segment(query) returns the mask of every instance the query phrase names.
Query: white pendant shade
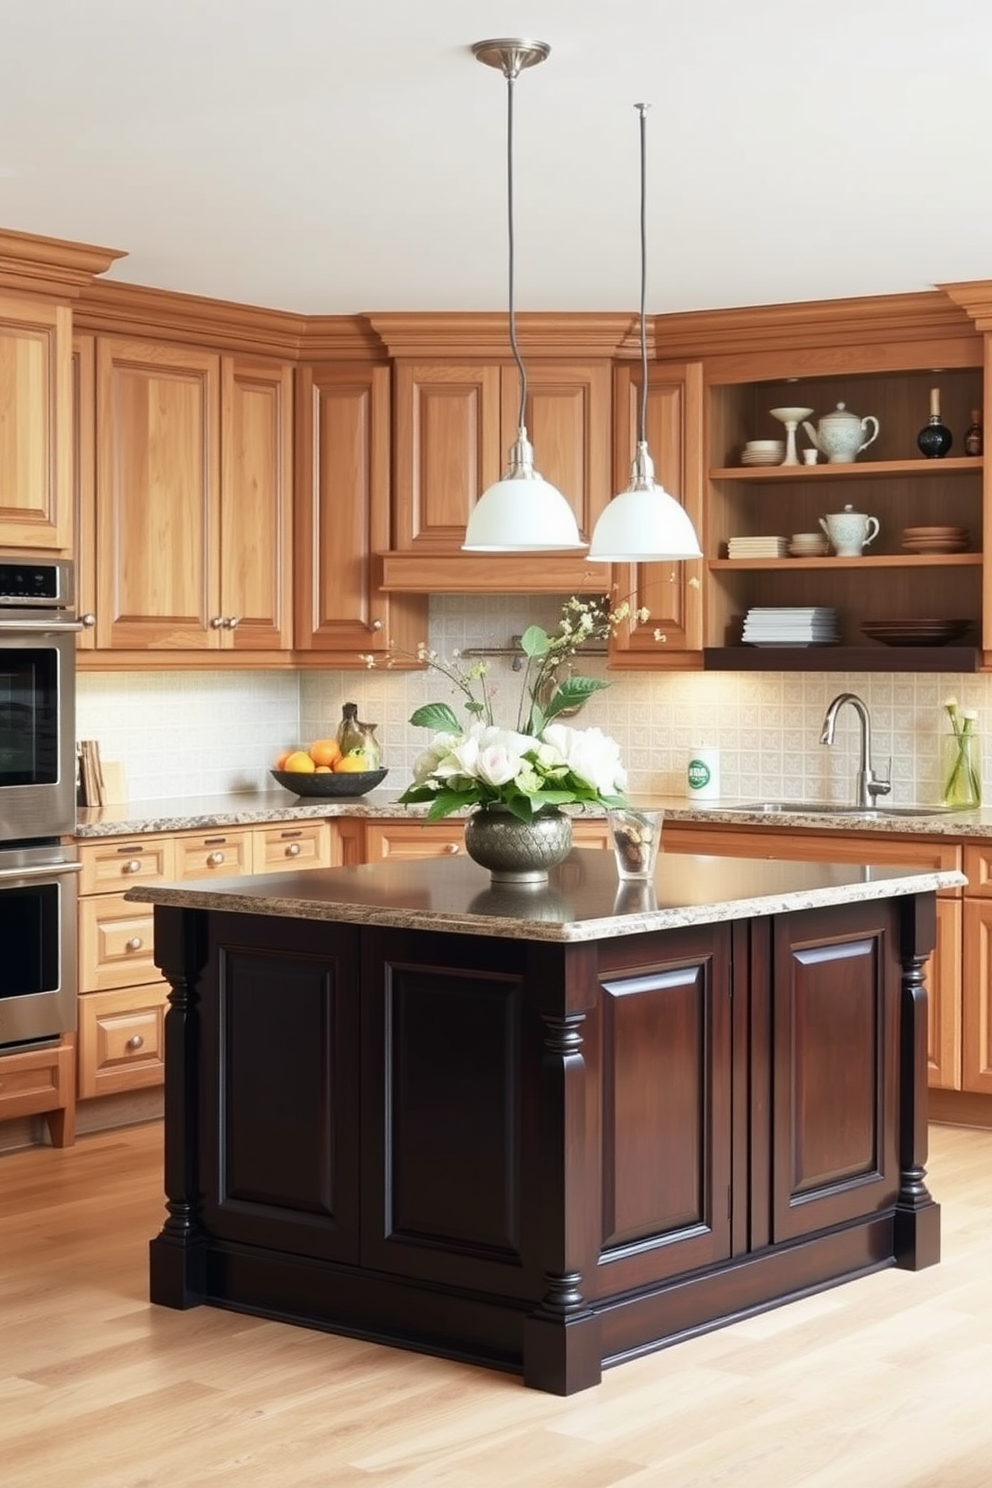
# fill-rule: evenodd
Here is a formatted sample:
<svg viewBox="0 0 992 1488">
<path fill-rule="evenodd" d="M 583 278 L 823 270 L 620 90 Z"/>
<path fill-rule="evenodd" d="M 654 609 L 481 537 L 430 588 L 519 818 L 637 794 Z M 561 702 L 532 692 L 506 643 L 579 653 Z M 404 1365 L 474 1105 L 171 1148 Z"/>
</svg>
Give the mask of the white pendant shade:
<svg viewBox="0 0 992 1488">
<path fill-rule="evenodd" d="M 584 548 L 573 511 L 564 497 L 555 487 L 538 475 L 523 478 L 511 474 L 490 486 L 475 505 L 468 523 L 463 550 L 481 552 L 515 552 L 569 550 Z"/>
<path fill-rule="evenodd" d="M 623 492 L 613 498 L 596 523 L 587 557 L 590 561 L 609 562 L 642 562 L 700 558 L 702 554 L 692 522 L 681 504 L 662 487 L 652 482 Z"/>
</svg>

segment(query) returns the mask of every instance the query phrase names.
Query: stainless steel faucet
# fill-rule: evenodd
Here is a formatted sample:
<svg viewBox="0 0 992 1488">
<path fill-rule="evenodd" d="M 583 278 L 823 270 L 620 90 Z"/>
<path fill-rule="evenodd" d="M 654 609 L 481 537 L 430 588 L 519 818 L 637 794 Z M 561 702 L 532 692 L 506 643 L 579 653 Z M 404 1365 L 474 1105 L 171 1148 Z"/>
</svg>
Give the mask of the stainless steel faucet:
<svg viewBox="0 0 992 1488">
<path fill-rule="evenodd" d="M 858 695 L 846 691 L 836 696 L 829 705 L 825 715 L 820 738 L 821 743 L 829 746 L 833 744 L 837 715 L 844 704 L 850 704 L 859 718 L 861 727 L 861 747 L 856 789 L 856 806 L 871 809 L 877 796 L 889 793 L 891 789 L 891 782 L 876 777 L 871 765 L 871 723 L 868 707 Z"/>
</svg>

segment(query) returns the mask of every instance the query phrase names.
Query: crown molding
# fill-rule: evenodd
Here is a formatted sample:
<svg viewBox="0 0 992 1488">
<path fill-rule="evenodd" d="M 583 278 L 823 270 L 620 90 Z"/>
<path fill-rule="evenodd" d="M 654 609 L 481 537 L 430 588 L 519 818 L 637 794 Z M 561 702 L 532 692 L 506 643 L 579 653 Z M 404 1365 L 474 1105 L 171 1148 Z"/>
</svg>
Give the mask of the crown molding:
<svg viewBox="0 0 992 1488">
<path fill-rule="evenodd" d="M 957 282 L 939 286 L 940 290 L 967 313 L 980 331 L 992 330 L 992 281 L 978 280 Z"/>
<path fill-rule="evenodd" d="M 307 316 L 299 358 L 305 363 L 386 360 L 388 353 L 382 341 L 370 324 L 367 315 Z"/>
<path fill-rule="evenodd" d="M 463 357 L 468 358 L 513 358 L 506 312 L 369 312 L 365 318 L 376 333 L 391 358 Z M 639 349 L 638 318 L 627 312 L 522 312 L 515 315 L 516 338 L 521 353 L 559 358 L 602 357 L 633 354 L 628 349 L 633 343 Z"/>
<path fill-rule="evenodd" d="M 105 334 L 147 338 L 246 354 L 296 360 L 307 325 L 307 316 L 115 281 L 91 282 L 73 306 L 74 329 Z"/>
<path fill-rule="evenodd" d="M 784 350 L 890 344 L 897 341 L 947 341 L 974 335 L 977 328 L 964 307 L 940 289 L 918 293 L 803 302 L 662 315 L 655 317 L 655 342 L 659 358 L 668 359 Z M 992 312 L 992 285 L 984 286 L 990 293 L 989 308 Z"/>
<path fill-rule="evenodd" d="M 125 256 L 123 251 L 4 229 L 0 229 L 0 289 L 54 297 L 63 301 L 76 299 L 80 291 L 91 283 L 95 275 L 104 273 L 116 260 Z"/>
</svg>

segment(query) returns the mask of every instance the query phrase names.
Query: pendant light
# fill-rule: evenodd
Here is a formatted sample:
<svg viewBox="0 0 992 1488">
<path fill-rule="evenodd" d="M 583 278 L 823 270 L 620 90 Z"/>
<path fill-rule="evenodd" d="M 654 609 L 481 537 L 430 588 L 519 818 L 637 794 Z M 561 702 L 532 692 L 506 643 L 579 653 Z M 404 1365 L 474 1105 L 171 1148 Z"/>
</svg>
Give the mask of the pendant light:
<svg viewBox="0 0 992 1488">
<path fill-rule="evenodd" d="M 506 474 L 483 493 L 470 514 L 462 550 L 487 552 L 520 552 L 584 548 L 573 511 L 562 494 L 534 470 L 534 456 L 525 425 L 527 390 L 526 374 L 517 344 L 514 305 L 513 118 L 514 82 L 522 69 L 544 62 L 551 49 L 546 43 L 528 40 L 494 39 L 474 43 L 471 51 L 481 63 L 502 69 L 507 85 L 507 169 L 509 289 L 509 336 L 520 382 L 516 440 L 511 447 Z"/>
<path fill-rule="evenodd" d="M 592 561 L 613 562 L 638 562 L 698 558 L 703 555 L 693 525 L 683 506 L 655 481 L 653 464 L 646 441 L 646 415 L 648 372 L 645 318 L 646 286 L 646 116 L 649 104 L 640 103 L 635 106 L 640 114 L 640 223 L 641 257 L 640 332 L 641 381 L 636 452 L 627 489 L 613 498 L 596 523 L 587 557 Z"/>
</svg>

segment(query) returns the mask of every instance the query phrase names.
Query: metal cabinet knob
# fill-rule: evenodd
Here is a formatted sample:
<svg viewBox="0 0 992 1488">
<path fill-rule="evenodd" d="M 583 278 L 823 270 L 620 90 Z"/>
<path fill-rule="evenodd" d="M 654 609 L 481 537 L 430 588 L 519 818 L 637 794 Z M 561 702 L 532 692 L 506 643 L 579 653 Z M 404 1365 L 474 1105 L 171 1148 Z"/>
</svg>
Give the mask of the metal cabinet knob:
<svg viewBox="0 0 992 1488">
<path fill-rule="evenodd" d="M 219 866 L 225 862 L 225 855 L 222 851 L 214 850 L 207 855 L 206 861 L 208 866 Z"/>
<path fill-rule="evenodd" d="M 94 614 L 90 613 L 86 613 L 80 617 L 80 624 L 86 629 L 94 628 L 96 624 L 96 618 Z"/>
<path fill-rule="evenodd" d="M 460 849 L 460 844 L 456 842 L 449 842 L 444 845 L 443 853 L 450 855 L 455 855 L 459 853 Z"/>
<path fill-rule="evenodd" d="M 225 619 L 224 623 L 226 628 L 233 631 L 237 628 L 240 622 L 238 616 L 230 616 Z"/>
<path fill-rule="evenodd" d="M 383 623 L 381 619 L 376 619 L 371 622 L 371 628 L 373 632 L 377 632 L 381 631 L 383 627 Z"/>
<path fill-rule="evenodd" d="M 287 845 L 286 850 L 286 855 L 290 857 L 295 857 L 299 855 L 301 851 L 300 843 L 294 842 Z"/>
<path fill-rule="evenodd" d="M 140 872 L 142 865 L 141 860 L 137 859 L 130 859 L 123 867 L 123 872 L 130 874 L 136 874 Z"/>
<path fill-rule="evenodd" d="M 144 1044 L 144 1040 L 141 1035 L 136 1034 L 127 1040 L 125 1046 L 126 1050 L 134 1052 L 140 1050 Z"/>
<path fill-rule="evenodd" d="M 210 628 L 218 630 L 224 627 L 225 623 L 225 618 L 222 616 L 215 616 L 210 619 Z"/>
<path fill-rule="evenodd" d="M 133 952 L 140 950 L 143 945 L 143 939 L 140 937 L 133 937 L 127 940 L 126 945 L 126 950 Z"/>
</svg>

